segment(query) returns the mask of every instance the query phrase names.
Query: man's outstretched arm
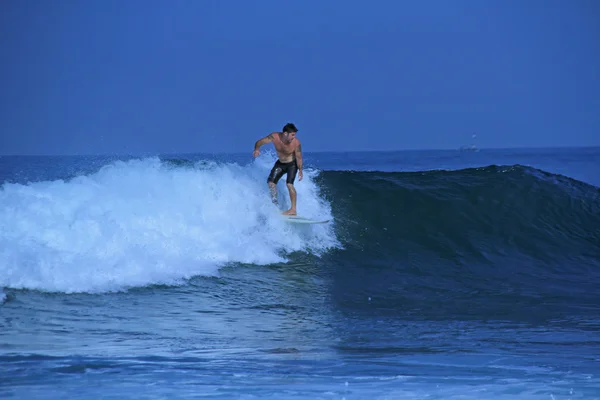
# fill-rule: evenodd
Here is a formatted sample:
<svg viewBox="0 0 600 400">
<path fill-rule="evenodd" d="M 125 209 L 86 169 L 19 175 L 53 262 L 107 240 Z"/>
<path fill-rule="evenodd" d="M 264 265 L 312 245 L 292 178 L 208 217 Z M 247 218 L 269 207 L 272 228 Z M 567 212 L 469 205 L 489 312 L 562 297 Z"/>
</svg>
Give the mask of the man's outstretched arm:
<svg viewBox="0 0 600 400">
<path fill-rule="evenodd" d="M 260 154 L 260 150 L 259 150 L 262 145 L 272 142 L 274 133 L 272 133 L 263 138 L 258 140 L 255 144 L 254 150 L 253 152 L 253 156 L 256 157 Z"/>
</svg>

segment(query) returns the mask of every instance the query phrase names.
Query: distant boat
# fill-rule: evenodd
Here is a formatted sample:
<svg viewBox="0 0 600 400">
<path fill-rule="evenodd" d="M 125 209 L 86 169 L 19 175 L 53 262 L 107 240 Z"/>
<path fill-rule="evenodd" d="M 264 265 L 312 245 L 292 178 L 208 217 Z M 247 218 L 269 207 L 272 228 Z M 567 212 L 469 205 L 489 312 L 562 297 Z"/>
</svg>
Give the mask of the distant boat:
<svg viewBox="0 0 600 400">
<path fill-rule="evenodd" d="M 459 150 L 461 151 L 478 152 L 479 150 L 474 143 L 470 145 L 465 145 L 461 146 Z M 472 137 L 473 140 L 475 140 L 476 136 L 476 134 L 473 134 Z"/>
<path fill-rule="evenodd" d="M 465 145 L 460 147 L 460 151 L 468 151 L 473 152 L 477 152 L 480 150 L 474 145 Z"/>
</svg>

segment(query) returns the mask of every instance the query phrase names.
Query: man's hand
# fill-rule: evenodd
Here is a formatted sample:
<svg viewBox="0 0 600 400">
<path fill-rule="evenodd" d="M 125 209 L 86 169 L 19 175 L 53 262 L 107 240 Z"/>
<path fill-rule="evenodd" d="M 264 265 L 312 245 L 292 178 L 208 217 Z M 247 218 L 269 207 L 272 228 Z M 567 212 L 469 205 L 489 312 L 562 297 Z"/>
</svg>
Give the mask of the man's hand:
<svg viewBox="0 0 600 400">
<path fill-rule="evenodd" d="M 301 168 L 298 172 L 299 180 L 300 182 L 303 178 L 303 172 Z"/>
<path fill-rule="evenodd" d="M 272 142 L 274 133 L 272 133 L 259 140 L 255 143 L 255 148 L 253 152 L 253 157 L 256 158 L 259 154 L 260 156 L 260 152 L 259 148 L 263 145 Z"/>
</svg>

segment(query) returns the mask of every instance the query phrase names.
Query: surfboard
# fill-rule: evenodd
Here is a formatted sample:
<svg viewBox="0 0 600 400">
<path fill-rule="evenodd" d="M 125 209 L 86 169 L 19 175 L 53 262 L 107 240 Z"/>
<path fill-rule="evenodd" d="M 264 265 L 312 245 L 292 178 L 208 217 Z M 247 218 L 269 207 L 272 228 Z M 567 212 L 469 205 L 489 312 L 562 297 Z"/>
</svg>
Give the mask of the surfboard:
<svg viewBox="0 0 600 400">
<path fill-rule="evenodd" d="M 330 221 L 329 219 L 323 220 L 317 220 L 304 217 L 300 216 L 296 216 L 282 215 L 280 216 L 285 219 L 288 222 L 292 223 L 309 224 L 319 224 L 326 223 Z"/>
</svg>

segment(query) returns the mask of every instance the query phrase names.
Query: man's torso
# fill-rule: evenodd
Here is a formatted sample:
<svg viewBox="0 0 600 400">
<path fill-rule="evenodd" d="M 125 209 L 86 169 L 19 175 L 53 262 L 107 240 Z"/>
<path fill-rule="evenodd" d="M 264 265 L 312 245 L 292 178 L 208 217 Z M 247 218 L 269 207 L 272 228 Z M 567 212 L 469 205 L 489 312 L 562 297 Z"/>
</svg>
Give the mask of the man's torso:
<svg viewBox="0 0 600 400">
<path fill-rule="evenodd" d="M 285 163 L 290 162 L 295 159 L 295 151 L 298 145 L 298 140 L 295 138 L 288 144 L 282 141 L 279 134 L 274 134 L 272 143 L 273 143 L 278 155 L 280 162 Z"/>
</svg>

